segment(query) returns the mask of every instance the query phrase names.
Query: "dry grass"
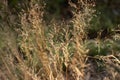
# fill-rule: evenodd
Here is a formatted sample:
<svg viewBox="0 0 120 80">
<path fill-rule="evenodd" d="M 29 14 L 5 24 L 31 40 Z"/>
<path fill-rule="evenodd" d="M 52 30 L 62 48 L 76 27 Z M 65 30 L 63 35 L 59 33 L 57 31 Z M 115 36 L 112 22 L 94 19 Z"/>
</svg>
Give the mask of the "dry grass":
<svg viewBox="0 0 120 80">
<path fill-rule="evenodd" d="M 70 3 L 69 4 L 76 9 L 77 13 L 74 13 L 74 17 L 70 20 L 66 22 L 67 21 L 62 21 L 58 22 L 54 19 L 52 19 L 50 23 L 46 25 L 43 19 L 44 10 L 44 6 L 40 6 L 39 4 L 32 4 L 35 2 L 30 2 L 30 7 L 28 7 L 28 11 L 24 11 L 24 10 L 20 13 L 18 19 L 19 19 L 20 27 L 15 27 L 16 25 L 14 20 L 10 21 L 11 26 L 9 25 L 4 25 L 6 26 L 4 30 L 9 31 L 8 33 L 4 32 L 2 32 L 6 34 L 1 34 L 5 37 L 4 42 L 5 40 L 4 44 L 5 45 L 0 48 L 0 79 L 5 80 L 119 80 L 119 70 L 120 62 L 119 58 L 118 58 L 113 55 L 109 56 L 93 57 L 87 55 L 89 50 L 84 46 L 84 40 L 87 39 L 86 29 L 89 25 L 89 22 L 92 16 L 93 10 L 91 10 L 89 5 L 81 0 L 79 0 L 81 4 L 85 7 L 84 8 L 83 12 L 78 11 L 79 9 L 74 6 Z M 99 62 L 97 65 L 95 61 L 99 61 L 100 60 L 104 61 L 105 65 L 106 65 L 105 70 L 97 72 L 97 68 L 99 64 Z M 115 62 L 111 63 L 112 58 L 117 63 L 115 64 L 114 65 Z M 112 70 L 111 68 L 112 65 Z M 115 71 L 117 70 L 118 72 Z M 105 74 L 107 75 L 102 75 Z"/>
</svg>

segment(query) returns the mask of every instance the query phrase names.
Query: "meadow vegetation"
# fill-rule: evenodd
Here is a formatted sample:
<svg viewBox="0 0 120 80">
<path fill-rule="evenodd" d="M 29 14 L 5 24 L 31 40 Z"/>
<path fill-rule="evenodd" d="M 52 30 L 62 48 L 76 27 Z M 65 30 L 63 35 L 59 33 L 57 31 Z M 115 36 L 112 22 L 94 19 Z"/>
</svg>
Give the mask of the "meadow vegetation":
<svg viewBox="0 0 120 80">
<path fill-rule="evenodd" d="M 98 2 L 90 0 L 51 0 L 4 0 L 0 2 L 0 80 L 119 80 L 120 78 L 120 28 L 119 19 L 114 17 L 107 18 L 111 15 L 111 13 L 108 17 L 108 13 L 102 10 L 106 8 L 106 5 L 102 6 L 102 8 L 99 6 Z M 118 18 L 120 14 L 117 13 Z"/>
</svg>

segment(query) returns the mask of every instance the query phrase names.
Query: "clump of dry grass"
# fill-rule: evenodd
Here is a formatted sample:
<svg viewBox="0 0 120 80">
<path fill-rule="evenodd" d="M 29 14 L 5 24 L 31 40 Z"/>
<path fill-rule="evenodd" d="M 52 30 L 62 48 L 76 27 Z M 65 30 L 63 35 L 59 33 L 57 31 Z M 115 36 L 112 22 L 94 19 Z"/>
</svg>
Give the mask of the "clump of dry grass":
<svg viewBox="0 0 120 80">
<path fill-rule="evenodd" d="M 21 31 L 21 35 L 20 35 L 22 39 L 20 40 L 19 45 L 23 52 L 24 56 L 28 57 L 27 58 L 25 61 L 25 67 L 33 71 L 36 76 L 36 72 L 37 73 L 39 78 L 40 77 L 43 79 L 54 80 L 52 79 L 62 80 L 60 79 L 75 80 L 84 79 L 84 67 L 86 66 L 85 63 L 85 53 L 87 52 L 82 45 L 82 39 L 86 37 L 85 36 L 84 30 L 86 25 L 84 17 L 89 15 L 87 13 L 85 16 L 86 10 L 85 12 L 76 14 L 75 17 L 70 22 L 66 23 L 63 22 L 62 24 L 57 23 L 51 22 L 53 24 L 51 24 L 47 27 L 45 27 L 45 26 L 42 19 L 43 13 L 42 9 L 38 4 L 32 5 L 31 3 L 31 7 L 28 12 L 23 12 L 21 16 L 20 14 L 22 27 Z M 21 67 L 23 72 L 26 69 Z M 34 63 L 34 60 L 36 57 L 38 61 L 37 63 L 36 59 Z M 26 75 L 31 75 L 26 73 Z M 48 31 L 48 33 L 44 32 L 47 31 Z M 38 68 L 37 70 L 35 69 Z M 71 52 L 70 50 L 71 48 Z"/>
<path fill-rule="evenodd" d="M 59 24 L 60 23 L 54 23 L 54 19 L 48 27 L 44 25 L 43 19 L 43 7 L 37 4 L 33 4 L 33 2 L 31 2 L 31 5 L 29 9 L 28 7 L 28 11 L 24 11 L 19 15 L 20 23 L 20 29 L 16 29 L 16 30 L 18 34 L 18 42 L 16 45 L 15 50 L 11 43 L 9 46 L 11 51 L 10 53 L 9 51 L 11 57 L 6 57 L 8 61 L 7 61 L 4 63 L 8 72 L 9 72 L 8 75 L 9 79 L 18 80 L 16 79 L 35 80 L 55 80 L 53 79 L 60 80 L 80 80 L 84 79 L 84 75 L 85 59 L 84 55 L 86 52 L 86 51 L 82 45 L 82 40 L 85 36 L 84 29 L 86 25 L 85 26 L 83 15 L 84 13 L 80 14 L 82 13 L 77 14 L 70 22 L 66 23 L 64 23 L 64 21 Z M 11 69 L 7 66 L 12 65 Z M 3 58 L 1 56 L 2 61 L 4 62 Z M 8 64 L 6 66 L 6 63 L 10 63 Z M 19 47 L 19 49 L 16 48 Z"/>
</svg>

